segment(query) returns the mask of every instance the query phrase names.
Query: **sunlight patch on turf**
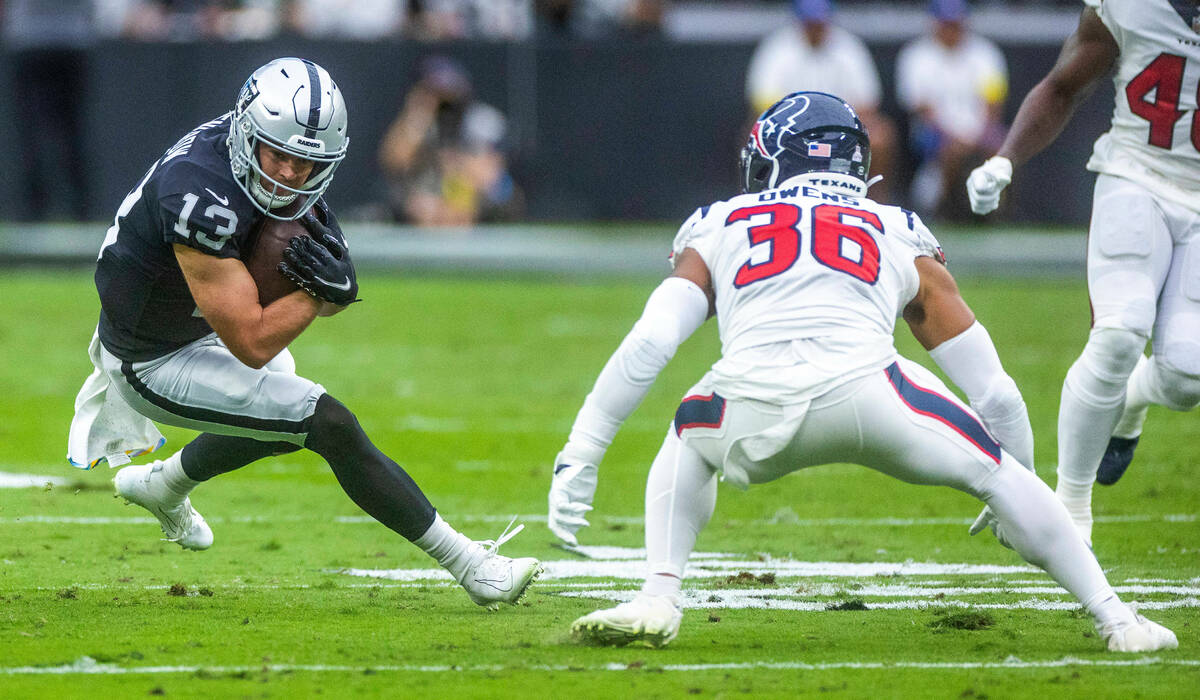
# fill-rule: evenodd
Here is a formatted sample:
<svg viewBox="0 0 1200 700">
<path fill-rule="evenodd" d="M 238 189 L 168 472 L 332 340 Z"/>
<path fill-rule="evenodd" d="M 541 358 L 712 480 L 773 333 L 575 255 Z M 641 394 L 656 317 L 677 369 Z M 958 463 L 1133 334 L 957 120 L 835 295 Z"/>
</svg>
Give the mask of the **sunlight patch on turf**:
<svg viewBox="0 0 1200 700">
<path fill-rule="evenodd" d="M 605 320 L 592 315 L 576 315 L 556 314 L 547 318 L 544 323 L 545 332 L 548 336 L 556 338 L 577 337 L 606 337 L 611 331 L 611 324 Z"/>
<path fill-rule="evenodd" d="M 803 527 L 921 527 L 939 525 L 971 525 L 974 517 L 810 517 L 804 520 L 777 514 L 767 519 L 749 521 L 727 520 L 728 525 L 781 525 Z M 34 522 L 44 525 L 129 525 L 142 522 L 158 522 L 152 517 L 135 517 L 68 515 L 14 515 L 0 518 L 0 526 Z M 1200 517 L 1193 513 L 1172 513 L 1163 515 L 1096 515 L 1096 523 L 1177 522 L 1196 522 Z M 210 522 L 294 522 L 329 521 L 328 517 L 312 515 L 247 515 L 230 517 L 204 516 Z M 642 517 L 635 515 L 601 515 L 594 520 L 607 525 L 642 526 Z M 452 522 L 509 522 L 511 515 L 451 515 L 445 518 Z M 331 520 L 346 525 L 375 525 L 379 522 L 369 515 L 335 515 Z M 20 486 L 45 486 L 48 480 L 56 485 L 64 485 L 65 481 L 36 474 L 19 474 L 39 480 L 36 484 L 20 484 Z M 517 522 L 546 522 L 546 513 L 517 515 Z M 461 462 L 469 469 L 481 469 L 485 462 Z"/>
<path fill-rule="evenodd" d="M 645 549 L 629 547 L 585 545 L 571 546 L 563 545 L 562 549 L 587 559 L 611 561 L 630 560 L 643 560 L 645 556 Z M 692 553 L 693 560 L 726 559 L 738 556 L 732 553 L 704 552 Z"/>
<path fill-rule="evenodd" d="M 919 518 L 813 518 L 803 519 L 778 512 L 770 518 L 751 521 L 728 520 L 727 524 L 780 525 L 804 527 L 916 527 L 972 524 L 974 518 L 941 517 Z M 128 524 L 134 522 L 156 522 L 146 518 L 112 517 L 24 515 L 0 517 L 0 525 L 34 522 L 44 524 Z M 1140 523 L 1154 522 L 1177 523 L 1196 522 L 1200 517 L 1196 514 L 1127 515 L 1095 516 L 1094 521 L 1101 524 Z M 311 515 L 276 515 L 270 516 L 205 517 L 211 522 L 304 522 L 320 520 L 325 521 L 327 517 Z M 513 515 L 447 514 L 448 521 L 459 523 L 507 523 Z M 598 523 L 633 526 L 641 526 L 645 520 L 640 516 L 620 516 L 608 515 L 595 518 Z M 377 524 L 376 520 L 366 515 L 334 516 L 333 521 L 342 524 Z M 517 515 L 518 522 L 545 523 L 548 517 L 543 513 Z M 55 478 L 38 475 L 19 475 L 34 477 L 39 481 L 34 486 L 44 486 L 46 482 L 64 484 Z M 482 468 L 483 462 L 462 462 L 469 469 Z"/>
<path fill-rule="evenodd" d="M 464 432 L 467 428 L 466 422 L 460 418 L 448 418 L 411 415 L 398 417 L 392 421 L 392 429 L 404 431 L 415 431 L 429 433 L 455 433 Z"/>
<path fill-rule="evenodd" d="M 84 656 L 70 663 L 57 666 L 28 666 L 0 667 L 0 675 L 148 675 L 205 673 L 211 675 L 281 673 L 359 673 L 365 672 L 436 673 L 491 673 L 509 671 L 593 672 L 610 671 L 626 673 L 637 670 L 626 663 L 608 663 L 589 666 L 573 665 L 387 665 L 291 664 L 261 664 L 230 666 L 186 665 L 125 667 Z M 797 661 L 775 661 L 691 664 L 646 665 L 645 671 L 692 672 L 738 670 L 873 670 L 906 669 L 938 670 L 991 669 L 1035 669 L 1081 667 L 1109 667 L 1200 666 L 1200 659 L 1167 659 L 1149 656 L 1133 658 L 1087 659 L 1068 657 L 1057 659 L 1028 661 L 1013 657 L 997 662 L 937 662 L 915 661 L 868 662 L 862 661 L 808 663 Z"/>
<path fill-rule="evenodd" d="M 486 432 L 490 433 L 531 435 L 548 434 L 557 434 L 568 431 L 571 424 L 565 420 L 551 421 L 540 419 L 496 419 L 485 422 L 471 422 L 461 417 L 440 417 L 411 414 L 395 417 L 391 423 L 392 429 L 399 431 L 408 431 L 424 433 L 448 434 Z M 634 427 L 639 432 L 645 430 Z M 661 428 L 655 427 L 656 433 Z"/>
</svg>

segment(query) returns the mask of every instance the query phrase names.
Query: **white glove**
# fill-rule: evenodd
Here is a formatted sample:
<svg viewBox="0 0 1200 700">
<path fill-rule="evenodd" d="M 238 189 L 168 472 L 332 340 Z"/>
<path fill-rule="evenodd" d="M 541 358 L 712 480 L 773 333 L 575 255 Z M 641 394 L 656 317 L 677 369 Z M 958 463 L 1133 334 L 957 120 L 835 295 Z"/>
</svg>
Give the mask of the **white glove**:
<svg viewBox="0 0 1200 700">
<path fill-rule="evenodd" d="M 966 181 L 966 185 L 972 211 L 977 214 L 986 214 L 996 209 L 998 205 L 1001 192 L 1011 181 L 1013 168 L 1010 160 L 1002 156 L 994 156 L 972 171 Z"/>
<path fill-rule="evenodd" d="M 555 471 L 549 493 L 549 507 L 547 524 L 552 533 L 565 543 L 576 547 L 578 543 L 575 533 L 590 523 L 583 516 L 591 510 L 598 479 L 598 468 L 595 464 L 565 462 L 560 454 L 555 461 Z"/>
<path fill-rule="evenodd" d="M 989 506 L 986 505 L 969 529 L 969 535 L 974 536 L 989 526 L 1000 544 L 1009 549 L 1013 548 L 1004 533 L 1001 524 L 999 520 Z"/>
</svg>

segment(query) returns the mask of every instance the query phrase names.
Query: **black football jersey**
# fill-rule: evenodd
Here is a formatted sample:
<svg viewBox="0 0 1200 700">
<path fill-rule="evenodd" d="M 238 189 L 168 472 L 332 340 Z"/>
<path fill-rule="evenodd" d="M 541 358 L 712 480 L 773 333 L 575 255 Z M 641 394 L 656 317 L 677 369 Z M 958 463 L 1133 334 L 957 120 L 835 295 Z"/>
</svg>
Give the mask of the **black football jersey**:
<svg viewBox="0 0 1200 700">
<path fill-rule="evenodd" d="M 122 203 L 100 249 L 95 280 L 102 306 L 98 334 L 106 349 L 125 361 L 145 361 L 164 355 L 212 332 L 212 328 L 199 313 L 174 254 L 173 244 L 181 244 L 220 258 L 242 258 L 253 242 L 249 240 L 263 217 L 233 177 L 227 143 L 231 116 L 227 114 L 192 130 L 155 162 Z"/>
</svg>

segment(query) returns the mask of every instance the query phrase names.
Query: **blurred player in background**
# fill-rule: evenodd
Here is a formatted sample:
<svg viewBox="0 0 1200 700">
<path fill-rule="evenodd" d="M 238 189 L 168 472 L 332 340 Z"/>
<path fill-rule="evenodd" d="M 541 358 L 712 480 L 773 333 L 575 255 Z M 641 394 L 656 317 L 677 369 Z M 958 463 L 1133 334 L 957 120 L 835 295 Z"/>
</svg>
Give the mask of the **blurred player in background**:
<svg viewBox="0 0 1200 700">
<path fill-rule="evenodd" d="M 1048 146 L 1064 128 L 1078 103 L 1115 63 L 1115 104 L 1110 130 L 1097 140 L 1087 169 L 1097 172 L 1087 256 L 1092 328 L 1083 352 L 1069 370 L 1063 385 L 1058 424 L 1058 493 L 1087 542 L 1092 540 L 1092 482 L 1114 483 L 1130 463 L 1150 403 L 1182 412 L 1200 405 L 1200 114 L 1196 108 L 1200 65 L 1200 4 L 1162 0 L 1088 0 L 1075 33 L 1067 39 L 1052 71 L 1025 97 L 1011 130 L 997 154 L 971 173 L 966 186 L 975 213 L 993 211 L 1014 169 Z M 1142 355 L 1150 337 L 1154 354 L 1148 359 Z"/>
<path fill-rule="evenodd" d="M 388 188 L 388 210 L 394 219 L 422 226 L 465 226 L 482 221 L 511 220 L 519 215 L 523 207 L 522 194 L 509 172 L 505 149 L 507 128 L 505 116 L 495 108 L 474 98 L 472 82 L 465 69 L 454 59 L 434 55 L 421 61 L 417 79 L 405 96 L 404 103 L 379 145 L 379 160 Z"/>
<path fill-rule="evenodd" d="M 795 21 L 779 28 L 764 38 L 755 49 L 746 78 L 746 97 L 749 105 L 751 121 L 785 95 L 799 91 L 836 92 L 854 107 L 872 135 L 872 174 L 881 178 L 872 187 L 874 199 L 890 202 L 896 137 L 894 123 L 880 110 L 881 92 L 879 74 L 866 43 L 847 30 L 833 23 L 833 6 L 831 0 L 792 0 Z"/>
<path fill-rule="evenodd" d="M 931 0 L 929 8 L 932 25 L 930 33 L 906 44 L 898 54 L 896 69 L 897 98 L 910 115 L 911 141 L 919 162 L 911 187 L 911 199 L 917 208 L 951 220 L 968 217 L 967 205 L 958 188 L 967 164 L 995 150 L 1003 138 L 1002 109 L 1007 92 L 1007 66 L 1002 52 L 993 42 L 971 31 L 967 25 L 968 9 L 965 0 Z"/>
<path fill-rule="evenodd" d="M 571 627 L 576 636 L 598 642 L 666 644 L 676 635 L 681 620 L 680 581 L 697 536 L 714 512 L 718 476 L 739 487 L 772 481 L 804 467 L 843 462 L 862 464 L 911 483 L 949 486 L 984 500 L 997 538 L 1043 569 L 1082 603 L 1111 651 L 1146 651 L 1177 646 L 1172 632 L 1137 615 L 1118 599 L 1062 504 L 1032 470 L 1032 433 L 1022 395 L 1003 369 L 989 335 L 960 296 L 933 235 L 914 213 L 865 198 L 870 149 L 867 132 L 849 105 L 826 93 L 794 93 L 773 106 L 755 124 L 742 158 L 743 195 L 699 208 L 682 226 L 674 242 L 674 272 L 652 293 L 640 318 L 600 374 L 556 460 L 549 500 L 549 527 L 571 545 L 593 500 L 599 462 L 617 431 L 682 342 L 712 314 L 718 317 L 723 356 L 684 397 L 649 474 L 646 492 L 647 580 L 633 601 L 583 616 Z M 894 321 L 901 315 L 940 368 L 966 393 L 974 410 L 961 403 L 931 372 L 897 355 L 893 342 Z"/>
<path fill-rule="evenodd" d="M 107 459 L 112 467 L 157 447 L 163 440 L 149 420 L 202 432 L 168 459 L 121 469 L 113 480 L 117 494 L 155 514 L 167 538 L 187 549 L 204 550 L 214 541 L 211 529 L 190 503 L 189 493 L 202 482 L 265 457 L 308 448 L 327 460 L 343 489 L 363 510 L 437 559 L 481 606 L 515 602 L 541 568 L 535 559 L 509 559 L 494 552 L 506 536 L 490 546 L 469 540 L 445 523 L 407 473 L 372 444 L 351 411 L 312 381 L 297 376 L 288 346 L 317 316 L 335 313 L 357 299 L 356 275 L 340 227 L 322 197 L 347 149 L 347 113 L 342 95 L 326 71 L 308 60 L 284 57 L 257 69 L 244 84 L 233 111 L 194 129 L 156 161 L 122 203 L 101 247 L 95 279 L 103 310 L 89 353 L 96 370 L 79 393 L 69 441 L 69 460 L 85 469 Z M 254 232 L 262 219 L 299 220 L 312 236 L 293 237 L 279 269 L 301 288 L 261 307 L 258 289 L 242 260 L 252 249 Z"/>
</svg>

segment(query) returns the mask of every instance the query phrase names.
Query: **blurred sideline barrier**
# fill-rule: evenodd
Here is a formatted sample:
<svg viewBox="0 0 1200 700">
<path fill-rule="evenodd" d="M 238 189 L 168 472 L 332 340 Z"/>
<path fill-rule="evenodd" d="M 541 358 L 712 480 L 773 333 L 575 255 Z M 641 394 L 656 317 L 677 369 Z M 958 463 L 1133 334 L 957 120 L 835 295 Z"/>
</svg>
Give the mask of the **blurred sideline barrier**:
<svg viewBox="0 0 1200 700">
<path fill-rule="evenodd" d="M 86 219 L 107 218 L 152 162 L 189 129 L 230 109 L 244 77 L 267 60 L 282 55 L 307 56 L 331 70 L 346 96 L 350 118 L 350 152 L 328 194 L 336 210 L 354 218 L 367 218 L 384 201 L 386 188 L 379 175 L 377 150 L 382 135 L 399 108 L 417 62 L 431 52 L 458 58 L 473 75 L 477 97 L 508 114 L 513 173 L 525 191 L 530 221 L 672 221 L 684 219 L 695 207 L 736 193 L 736 162 L 748 122 L 743 83 L 762 17 L 723 41 L 678 40 L 668 24 L 666 37 L 585 41 L 554 38 L 509 43 L 464 41 L 440 44 L 409 41 L 353 42 L 286 37 L 260 42 L 155 44 L 107 41 L 88 49 L 82 103 L 84 145 L 77 161 L 66 166 L 83 171 L 87 185 Z M 1013 222 L 1083 225 L 1088 219 L 1094 177 L 1083 169 L 1095 137 L 1105 130 L 1111 112 L 1112 84 L 1107 80 L 1080 107 L 1071 125 L 1049 149 L 1022 168 L 997 219 Z M 1058 19 L 1024 36 L 1012 36 L 1022 21 L 1009 19 L 1010 32 L 998 32 L 1011 69 L 1007 116 L 1010 121 L 1022 97 L 1050 68 L 1077 13 L 1057 14 Z M 884 110 L 896 118 L 902 134 L 907 127 L 892 88 L 895 57 L 904 41 L 925 27 L 924 15 L 909 11 L 898 32 L 866 36 L 884 81 Z M 17 123 L 13 99 L 0 100 L 0 159 L 23 166 L 20 146 L 37 126 Z M 16 177 L 0 178 L 0 221 L 25 221 L 27 208 Z M 12 53 L 0 50 L 0 95 L 19 96 L 24 86 L 13 84 Z M 857 30 L 856 22 L 881 22 L 892 15 L 845 12 L 838 22 Z M 981 12 L 974 23 L 985 33 L 1007 25 Z M 893 190 L 905 191 L 904 175 Z"/>
<path fill-rule="evenodd" d="M 769 3 L 760 1 L 730 0 L 699 2 L 677 0 L 670 4 L 664 18 L 664 34 L 671 39 L 688 42 L 723 42 L 754 41 L 793 17 L 790 1 Z M 1028 4 L 1015 5 L 1004 2 L 984 3 L 974 1 L 970 21 L 974 30 L 1000 43 L 1030 43 L 1039 44 L 1059 42 L 1073 31 L 1077 25 L 1082 2 L 1057 7 Z M 908 39 L 925 30 L 928 25 L 927 2 L 920 0 L 905 2 L 887 2 L 883 0 L 844 0 L 837 4 L 836 22 L 869 41 Z"/>
<path fill-rule="evenodd" d="M 642 277 L 664 277 L 670 270 L 668 259 L 675 227 L 642 224 L 615 226 L 531 225 L 491 226 L 457 230 L 424 230 L 400 226 L 346 222 L 344 226 L 357 267 L 365 271 L 524 274 L 545 274 L 565 276 L 627 275 Z M 1087 238 L 1082 231 L 1032 232 L 1024 228 L 939 229 L 937 233 L 954 274 L 999 277 L 1083 277 Z M 84 224 L 0 225 L 0 265 L 50 265 L 91 266 L 104 236 L 104 223 Z"/>
</svg>

